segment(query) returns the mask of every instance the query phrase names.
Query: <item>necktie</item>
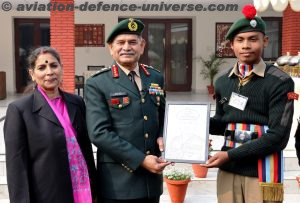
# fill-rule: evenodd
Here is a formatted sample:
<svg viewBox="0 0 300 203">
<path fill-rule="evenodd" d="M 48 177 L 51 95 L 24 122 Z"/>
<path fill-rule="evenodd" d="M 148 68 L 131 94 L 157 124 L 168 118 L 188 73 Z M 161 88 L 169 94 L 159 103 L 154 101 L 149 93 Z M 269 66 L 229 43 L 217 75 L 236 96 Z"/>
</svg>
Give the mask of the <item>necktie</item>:
<svg viewBox="0 0 300 203">
<path fill-rule="evenodd" d="M 135 77 L 134 79 L 136 72 L 134 71 L 130 71 L 130 73 L 128 75 L 129 79 L 133 85 L 134 85 L 138 92 L 140 92 L 138 87 L 135 81 Z"/>
</svg>

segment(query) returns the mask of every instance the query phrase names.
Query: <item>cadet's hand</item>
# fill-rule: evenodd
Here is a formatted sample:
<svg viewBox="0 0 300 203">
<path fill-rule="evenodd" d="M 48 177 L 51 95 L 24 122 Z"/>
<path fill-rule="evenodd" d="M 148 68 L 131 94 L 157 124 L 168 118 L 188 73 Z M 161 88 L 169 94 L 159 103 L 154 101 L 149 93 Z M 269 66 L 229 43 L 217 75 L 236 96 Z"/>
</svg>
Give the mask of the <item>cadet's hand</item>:
<svg viewBox="0 0 300 203">
<path fill-rule="evenodd" d="M 172 164 L 169 162 L 163 160 L 163 159 L 156 157 L 158 156 L 151 155 L 147 155 L 141 165 L 143 167 L 149 171 L 153 173 L 160 174 L 161 174 L 164 169 L 167 165 Z"/>
<path fill-rule="evenodd" d="M 203 166 L 208 167 L 206 168 L 218 167 L 220 166 L 229 160 L 228 153 L 223 151 L 216 153 L 215 155 L 208 159 L 207 164 L 203 164 Z"/>
<path fill-rule="evenodd" d="M 164 150 L 164 148 L 163 137 L 159 137 L 158 139 L 157 137 L 157 143 L 161 152 L 165 151 Z"/>
<path fill-rule="evenodd" d="M 296 176 L 296 179 L 298 183 L 298 184 L 300 188 L 300 176 Z"/>
</svg>

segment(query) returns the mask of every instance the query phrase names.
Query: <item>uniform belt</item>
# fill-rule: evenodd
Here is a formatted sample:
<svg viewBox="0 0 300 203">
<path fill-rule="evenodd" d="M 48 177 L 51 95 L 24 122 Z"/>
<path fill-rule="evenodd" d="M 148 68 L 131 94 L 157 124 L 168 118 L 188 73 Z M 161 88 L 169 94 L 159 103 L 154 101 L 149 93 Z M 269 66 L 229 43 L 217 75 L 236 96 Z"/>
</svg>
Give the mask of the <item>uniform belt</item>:
<svg viewBox="0 0 300 203">
<path fill-rule="evenodd" d="M 283 201 L 283 196 L 284 192 L 283 187 L 283 168 L 284 170 L 283 161 L 283 155 L 282 151 L 274 152 L 274 153 L 258 159 L 258 171 L 259 185 L 260 185 L 263 197 L 263 200 L 270 201 Z M 246 142 L 255 139 L 255 137 L 259 139 L 268 131 L 268 126 L 257 125 L 253 124 L 233 123 L 228 123 L 226 128 L 228 132 L 225 132 L 225 145 L 229 147 L 235 148 L 245 143 L 245 138 L 242 135 L 243 143 L 235 142 L 237 139 L 235 135 L 238 134 L 237 131 L 249 131 L 254 133 Z M 228 141 L 226 138 L 229 138 Z"/>
<path fill-rule="evenodd" d="M 225 141 L 224 146 L 232 148 L 234 148 L 238 147 L 247 142 L 258 138 L 259 133 L 263 133 L 266 132 L 267 127 L 265 126 L 257 125 L 253 124 L 233 123 L 228 123 L 226 127 L 225 134 Z"/>
</svg>

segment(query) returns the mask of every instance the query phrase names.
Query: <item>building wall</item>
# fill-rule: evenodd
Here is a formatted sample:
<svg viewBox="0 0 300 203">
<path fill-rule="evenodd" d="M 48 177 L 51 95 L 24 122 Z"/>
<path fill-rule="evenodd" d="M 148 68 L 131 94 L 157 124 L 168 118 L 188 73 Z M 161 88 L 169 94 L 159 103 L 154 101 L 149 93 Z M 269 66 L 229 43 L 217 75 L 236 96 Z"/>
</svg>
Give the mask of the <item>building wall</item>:
<svg viewBox="0 0 300 203">
<path fill-rule="evenodd" d="M 193 20 L 193 58 L 200 56 L 207 58 L 211 53 L 215 52 L 215 22 L 233 22 L 242 16 L 240 11 L 235 12 L 181 12 L 175 13 L 169 12 L 166 16 L 166 12 L 157 12 L 153 13 L 141 12 L 133 12 L 135 13 L 124 12 L 120 13 L 116 12 L 105 13 L 105 18 L 102 19 L 103 13 L 91 12 L 75 12 L 75 24 L 84 24 L 88 23 L 93 24 L 105 24 L 105 36 L 107 36 L 112 28 L 118 21 L 118 17 L 129 17 L 152 18 L 189 18 Z M 86 70 L 88 65 L 104 65 L 109 66 L 112 62 L 112 60 L 107 47 L 77 47 L 75 50 L 75 54 L 76 74 L 81 75 Z M 192 86 L 192 90 L 198 92 L 206 92 L 206 86 L 209 82 L 202 79 L 200 72 L 202 67 L 200 62 L 193 60 Z M 236 59 L 226 59 L 227 63 L 222 66 L 220 75 L 235 63 Z M 260 16 L 281 16 L 283 14 L 272 11 L 262 13 Z"/>
<path fill-rule="evenodd" d="M 136 12 L 132 13 L 128 12 L 85 12 L 75 11 L 75 24 L 105 24 L 105 36 L 107 36 L 111 29 L 118 21 L 118 17 L 130 17 L 153 18 L 191 18 L 193 21 L 193 58 L 199 56 L 206 58 L 215 51 L 215 22 L 232 22 L 242 16 L 240 11 L 234 12 L 154 12 Z M 13 19 L 22 17 L 27 18 L 50 18 L 50 12 L 18 12 L 14 11 L 6 12 L 0 11 L 0 21 L 2 26 L 0 42 L 0 71 L 5 71 L 7 80 L 6 83 L 8 93 L 15 93 L 14 53 L 14 36 Z M 75 74 L 81 75 L 86 70 L 88 65 L 104 65 L 108 66 L 112 63 L 112 59 L 106 46 L 104 47 L 75 47 Z M 206 92 L 206 87 L 208 81 L 203 80 L 200 74 L 201 66 L 200 62 L 193 60 L 192 89 L 197 92 Z M 222 72 L 228 69 L 235 61 L 235 59 L 226 59 L 227 63 L 221 68 Z M 273 11 L 265 12 L 260 16 L 282 16 L 282 13 L 278 13 Z"/>
<path fill-rule="evenodd" d="M 15 61 L 14 52 L 15 48 L 14 37 L 14 18 L 49 18 L 50 14 L 49 12 L 19 12 L 13 11 L 5 12 L 0 9 L 0 22 L 1 26 L 0 49 L 0 71 L 5 71 L 6 73 L 6 87 L 8 94 L 16 92 L 15 81 Z"/>
<path fill-rule="evenodd" d="M 292 10 L 290 6 L 289 5 L 285 11 L 284 11 L 283 28 L 285 31 L 282 36 L 282 43 L 283 47 L 282 51 L 282 55 L 286 55 L 288 51 L 292 56 L 298 55 L 298 52 L 300 52 L 300 41 L 294 39 L 299 39 L 300 16 L 300 12 L 296 12 Z"/>
<path fill-rule="evenodd" d="M 50 45 L 56 49 L 60 53 L 61 59 L 63 63 L 63 79 L 62 86 L 63 90 L 67 92 L 74 93 L 75 85 L 74 77 L 75 73 L 74 67 L 75 65 L 75 38 L 74 31 L 75 27 L 74 22 L 74 11 L 63 11 L 65 12 L 57 11 L 51 11 L 50 16 L 50 35 L 51 40 Z M 74 0 L 52 0 L 51 3 L 53 4 L 58 3 L 66 5 L 64 6 L 70 5 L 74 5 Z"/>
</svg>

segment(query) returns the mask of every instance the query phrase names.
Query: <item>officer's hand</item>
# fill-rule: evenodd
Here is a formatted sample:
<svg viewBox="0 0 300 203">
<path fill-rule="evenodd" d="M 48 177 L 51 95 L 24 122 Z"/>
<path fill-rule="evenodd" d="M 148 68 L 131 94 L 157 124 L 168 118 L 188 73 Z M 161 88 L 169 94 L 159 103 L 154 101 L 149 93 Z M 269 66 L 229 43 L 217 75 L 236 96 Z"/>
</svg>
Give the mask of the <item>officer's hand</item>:
<svg viewBox="0 0 300 203">
<path fill-rule="evenodd" d="M 157 143 L 159 147 L 159 149 L 162 153 L 164 150 L 164 148 L 163 137 L 159 137 L 158 139 L 157 137 Z"/>
<path fill-rule="evenodd" d="M 172 164 L 169 162 L 163 160 L 163 159 L 156 157 L 158 156 L 151 155 L 147 155 L 141 165 L 143 167 L 149 171 L 153 173 L 160 174 L 161 174 L 164 169 L 167 165 Z"/>
<path fill-rule="evenodd" d="M 208 168 L 217 167 L 221 166 L 223 164 L 229 160 L 228 153 L 223 151 L 216 153 L 215 155 L 210 158 L 209 159 L 206 164 L 201 165 L 204 166 Z"/>
</svg>

